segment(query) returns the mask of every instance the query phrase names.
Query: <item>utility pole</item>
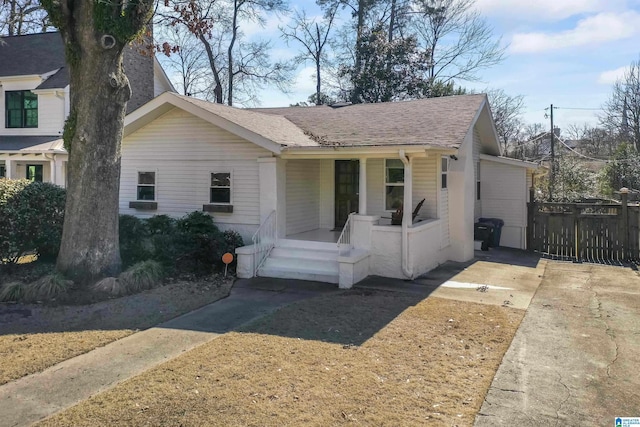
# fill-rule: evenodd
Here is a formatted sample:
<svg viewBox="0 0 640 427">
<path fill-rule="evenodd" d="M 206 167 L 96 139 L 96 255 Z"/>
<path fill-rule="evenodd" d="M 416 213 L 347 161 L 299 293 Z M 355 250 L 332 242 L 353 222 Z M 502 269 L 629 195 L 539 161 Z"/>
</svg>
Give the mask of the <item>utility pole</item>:
<svg viewBox="0 0 640 427">
<path fill-rule="evenodd" d="M 555 135 L 553 113 L 554 108 L 552 103 L 550 109 L 551 134 L 551 143 L 550 150 L 551 162 L 551 166 L 549 186 L 549 201 L 553 200 L 553 195 L 555 188 L 556 162 L 555 164 Z"/>
</svg>

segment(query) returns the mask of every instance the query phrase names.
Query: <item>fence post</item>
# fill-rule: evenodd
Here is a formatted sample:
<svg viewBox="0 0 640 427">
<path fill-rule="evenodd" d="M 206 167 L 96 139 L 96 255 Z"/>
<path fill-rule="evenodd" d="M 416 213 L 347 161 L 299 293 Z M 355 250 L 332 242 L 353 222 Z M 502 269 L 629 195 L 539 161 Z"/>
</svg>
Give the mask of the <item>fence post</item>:
<svg viewBox="0 0 640 427">
<path fill-rule="evenodd" d="M 620 231 L 622 235 L 623 239 L 623 252 L 625 261 L 630 261 L 629 240 L 628 214 L 628 196 L 629 190 L 625 187 L 620 189 L 621 200 L 622 222 L 620 227 Z"/>
<path fill-rule="evenodd" d="M 528 224 L 526 234 L 526 249 L 530 251 L 534 250 L 533 245 L 533 240 L 534 224 L 535 220 L 534 216 L 536 211 L 535 194 L 535 190 L 533 186 L 529 190 L 528 216 Z"/>
</svg>

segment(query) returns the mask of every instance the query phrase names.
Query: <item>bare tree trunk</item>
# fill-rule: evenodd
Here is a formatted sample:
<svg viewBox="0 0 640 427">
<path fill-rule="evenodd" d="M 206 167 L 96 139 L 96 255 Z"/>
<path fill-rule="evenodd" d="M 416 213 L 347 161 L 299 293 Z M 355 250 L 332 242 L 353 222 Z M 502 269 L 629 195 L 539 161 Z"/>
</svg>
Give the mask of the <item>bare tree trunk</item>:
<svg viewBox="0 0 640 427">
<path fill-rule="evenodd" d="M 362 35 L 364 27 L 364 22 L 366 11 L 367 0 L 358 0 L 357 21 L 356 47 L 355 58 L 355 68 L 357 79 L 358 81 L 362 70 Z M 361 88 L 359 85 L 355 85 L 352 97 L 352 103 L 361 103 Z"/>
<path fill-rule="evenodd" d="M 199 37 L 205 48 L 209 62 L 210 68 L 214 77 L 216 85 L 214 89 L 215 102 L 219 104 L 223 104 L 223 90 L 221 82 L 220 75 L 219 71 L 215 63 L 215 58 L 209 42 L 202 34 Z"/>
<path fill-rule="evenodd" d="M 324 103 L 321 99 L 321 62 L 322 56 L 321 58 L 322 50 L 321 41 L 322 41 L 319 24 L 315 24 L 316 29 L 316 33 L 318 46 L 317 53 L 315 58 L 316 66 L 316 105 L 321 105 Z"/>
<path fill-rule="evenodd" d="M 50 0 L 42 2 L 50 16 L 56 16 L 55 25 L 60 29 L 65 43 L 70 73 L 71 101 L 71 112 L 65 127 L 64 139 L 69 155 L 68 167 L 69 177 L 62 240 L 56 268 L 68 277 L 85 284 L 102 277 L 117 275 L 121 268 L 119 245 L 119 186 L 121 162 L 121 144 L 127 100 L 131 98 L 131 89 L 122 65 L 124 47 L 145 24 L 152 6 L 152 1 L 141 2 L 128 10 L 123 6 L 86 1 L 70 3 Z M 118 34 L 105 34 L 110 24 Z M 107 23 L 97 18 L 99 6 L 101 16 Z M 117 22 L 121 15 L 124 22 Z"/>
<path fill-rule="evenodd" d="M 243 3 L 243 0 L 234 0 L 234 7 L 232 25 L 232 37 L 229 44 L 227 53 L 228 57 L 228 91 L 227 104 L 232 107 L 233 103 L 233 82 L 234 78 L 233 65 L 233 49 L 237 38 L 237 34 L 238 28 L 237 21 L 239 10 Z"/>
</svg>

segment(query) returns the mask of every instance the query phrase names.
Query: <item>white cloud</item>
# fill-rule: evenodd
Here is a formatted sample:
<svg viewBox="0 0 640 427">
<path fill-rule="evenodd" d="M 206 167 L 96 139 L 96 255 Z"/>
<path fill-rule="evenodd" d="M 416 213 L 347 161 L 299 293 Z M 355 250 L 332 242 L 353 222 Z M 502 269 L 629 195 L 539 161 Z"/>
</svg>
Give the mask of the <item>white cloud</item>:
<svg viewBox="0 0 640 427">
<path fill-rule="evenodd" d="M 477 0 L 476 5 L 480 11 L 488 15 L 493 15 L 506 16 L 513 20 L 526 21 L 559 21 L 577 15 L 589 13 L 596 13 L 608 11 L 618 10 L 626 5 L 626 0 L 516 0 Z"/>
<path fill-rule="evenodd" d="M 629 71 L 629 66 L 624 66 L 616 69 L 603 72 L 599 75 L 598 83 L 608 85 L 614 84 L 618 80 L 623 77 L 625 73 Z"/>
<path fill-rule="evenodd" d="M 572 47 L 578 47 L 625 39 L 640 33 L 640 15 L 635 10 L 622 13 L 602 13 L 580 20 L 575 28 L 554 33 L 535 32 L 515 34 L 512 39 L 510 49 L 511 53 L 535 53 Z"/>
<path fill-rule="evenodd" d="M 290 17 L 282 14 L 275 14 L 273 13 L 266 16 L 264 27 L 254 22 L 246 22 L 241 25 L 241 30 L 248 39 L 257 38 L 270 39 L 279 37 L 280 33 L 279 26 L 285 26 L 290 21 Z"/>
<path fill-rule="evenodd" d="M 296 83 L 293 89 L 293 92 L 300 94 L 304 97 L 304 101 L 311 94 L 315 93 L 316 89 L 315 71 L 315 67 L 303 67 L 298 73 L 296 79 Z"/>
</svg>

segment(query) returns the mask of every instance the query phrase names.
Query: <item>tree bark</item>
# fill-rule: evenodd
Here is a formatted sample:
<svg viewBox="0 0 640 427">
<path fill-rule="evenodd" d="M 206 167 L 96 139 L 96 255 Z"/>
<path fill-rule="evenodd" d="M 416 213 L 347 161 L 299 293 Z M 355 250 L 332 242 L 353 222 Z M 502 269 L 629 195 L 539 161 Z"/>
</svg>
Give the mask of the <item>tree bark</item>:
<svg viewBox="0 0 640 427">
<path fill-rule="evenodd" d="M 126 105 L 131 96 L 131 89 L 122 64 L 124 47 L 145 24 L 153 1 L 140 2 L 130 14 L 116 3 L 104 5 L 100 20 L 96 16 L 97 1 L 66 2 L 43 1 L 43 5 L 61 32 L 66 46 L 70 75 L 71 99 L 71 112 L 65 127 L 65 146 L 69 152 L 67 194 L 62 240 L 56 269 L 81 285 L 103 277 L 117 275 L 121 268 L 119 245 L 119 188 L 121 161 L 121 145 Z M 118 34 L 105 34 L 104 28 L 109 28 L 111 16 L 128 20 L 121 26 L 113 25 Z M 145 16 L 136 17 L 137 13 Z"/>
<path fill-rule="evenodd" d="M 243 0 L 234 0 L 234 6 L 232 24 L 232 37 L 229 44 L 227 53 L 228 69 L 228 89 L 227 103 L 229 106 L 233 106 L 233 86 L 234 82 L 233 59 L 233 51 L 237 37 L 238 27 L 237 19 L 238 17 L 240 7 L 244 4 Z"/>
</svg>

